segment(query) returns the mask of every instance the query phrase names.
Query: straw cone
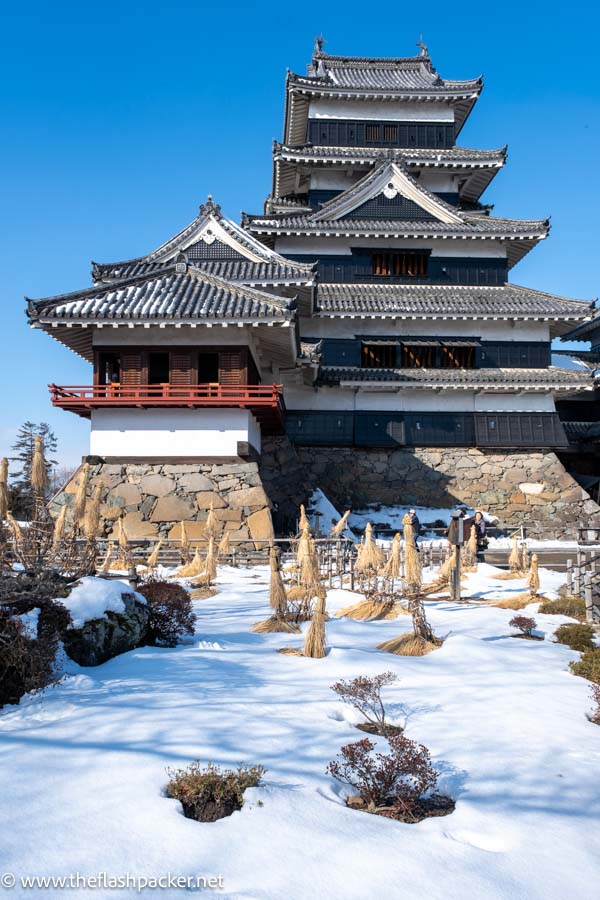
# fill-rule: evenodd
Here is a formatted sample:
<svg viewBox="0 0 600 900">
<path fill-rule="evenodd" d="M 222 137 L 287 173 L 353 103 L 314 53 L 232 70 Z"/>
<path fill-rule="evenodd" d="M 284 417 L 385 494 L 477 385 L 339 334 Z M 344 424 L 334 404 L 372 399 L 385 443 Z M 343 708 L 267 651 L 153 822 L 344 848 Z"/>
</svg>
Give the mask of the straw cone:
<svg viewBox="0 0 600 900">
<path fill-rule="evenodd" d="M 217 557 L 214 538 L 210 536 L 209 540 L 207 554 L 204 563 L 206 573 L 209 584 L 217 577 Z"/>
<path fill-rule="evenodd" d="M 7 485 L 8 481 L 8 458 L 3 458 L 0 463 L 0 523 L 6 519 L 8 508 L 8 489 Z"/>
<path fill-rule="evenodd" d="M 337 537 L 341 536 L 347 525 L 348 521 L 351 511 L 347 509 L 339 521 L 332 527 L 330 534 L 331 537 Z"/>
<path fill-rule="evenodd" d="M 355 571 L 359 573 L 370 573 L 375 572 L 384 564 L 384 555 L 382 551 L 375 542 L 372 535 L 372 524 L 368 523 L 365 530 L 365 540 L 359 555 L 355 564 Z"/>
<path fill-rule="evenodd" d="M 426 640 L 418 636 L 412 630 L 399 637 L 389 640 L 377 645 L 377 649 L 397 655 L 408 656 L 422 656 L 427 654 L 438 648 L 440 644 L 434 643 Z"/>
<path fill-rule="evenodd" d="M 415 544 L 410 516 L 408 514 L 403 517 L 402 523 L 404 535 L 405 557 L 405 580 L 408 586 L 414 590 L 420 588 L 422 583 L 422 577 L 420 557 Z"/>
<path fill-rule="evenodd" d="M 81 529 L 84 521 L 86 501 L 86 492 L 89 473 L 89 464 L 84 463 L 81 468 L 78 481 L 77 489 L 72 508 L 73 525 L 77 528 Z"/>
<path fill-rule="evenodd" d="M 278 555 L 275 546 L 271 544 L 269 553 L 270 569 L 270 577 L 269 600 L 270 605 L 273 610 L 280 615 L 285 615 L 287 611 L 287 598 L 280 571 Z"/>
<path fill-rule="evenodd" d="M 299 529 L 302 533 L 305 529 L 310 529 L 310 524 L 306 514 L 305 505 L 301 503 L 300 508 Z"/>
<path fill-rule="evenodd" d="M 91 500 L 86 505 L 84 520 L 84 534 L 88 540 L 93 540 L 98 536 L 100 521 L 100 502 L 103 489 L 103 483 L 99 482 L 95 487 Z"/>
<path fill-rule="evenodd" d="M 157 565 L 160 551 L 163 544 L 163 540 L 161 538 L 156 545 L 152 552 L 148 557 L 146 561 L 146 566 L 149 568 L 153 568 Z"/>
<path fill-rule="evenodd" d="M 31 466 L 30 480 L 32 489 L 34 493 L 43 494 L 47 487 L 48 483 L 48 478 L 44 455 L 44 450 L 43 439 L 39 436 L 34 437 L 34 447 Z"/>
<path fill-rule="evenodd" d="M 218 546 L 218 556 L 225 556 L 229 554 L 230 550 L 230 531 L 225 531 Z"/>
<path fill-rule="evenodd" d="M 469 538 L 466 547 L 466 566 L 475 566 L 477 562 L 477 530 L 475 525 L 472 525 L 470 531 Z"/>
<path fill-rule="evenodd" d="M 325 594 L 323 591 L 318 599 L 305 640 L 303 652 L 303 656 L 317 659 L 324 658 L 326 654 L 325 610 Z"/>
<path fill-rule="evenodd" d="M 352 619 L 356 621 L 371 621 L 395 618 L 401 614 L 407 612 L 399 605 L 390 600 L 366 599 L 357 603 L 339 610 L 336 614 L 337 617 L 344 617 Z"/>
<path fill-rule="evenodd" d="M 114 549 L 112 544 L 108 543 L 105 557 L 100 567 L 99 571 L 106 572 L 110 570 L 111 564 L 113 560 L 114 554 Z"/>
<path fill-rule="evenodd" d="M 537 554 L 533 554 L 531 558 L 531 566 L 528 578 L 528 584 L 532 598 L 538 594 L 540 586 L 540 582 L 538 568 L 538 558 Z"/>
<path fill-rule="evenodd" d="M 509 568 L 511 572 L 518 572 L 521 568 L 521 561 L 518 544 L 518 540 L 516 535 L 513 535 L 512 540 L 512 546 L 508 561 Z"/>
<path fill-rule="evenodd" d="M 214 508 L 214 504 L 211 502 L 208 515 L 206 521 L 205 530 L 204 534 L 207 539 L 211 536 L 215 537 L 217 533 L 218 529 L 218 523 L 215 515 Z"/>
<path fill-rule="evenodd" d="M 380 574 L 385 577 L 398 578 L 400 575 L 400 554 L 401 544 L 400 533 L 395 533 L 392 543 L 389 557 L 385 565 L 381 570 Z"/>
<path fill-rule="evenodd" d="M 65 504 L 61 509 L 59 514 L 54 523 L 53 540 L 53 546 L 55 549 L 64 536 L 66 523 L 67 507 Z"/>
<path fill-rule="evenodd" d="M 118 519 L 118 543 L 121 550 L 126 551 L 129 549 L 128 539 L 125 527 L 123 521 L 122 517 Z"/>
<path fill-rule="evenodd" d="M 194 577 L 202 574 L 205 570 L 205 560 L 203 560 L 200 554 L 199 548 L 197 546 L 193 559 L 188 563 L 179 568 L 175 573 L 176 577 Z"/>
<path fill-rule="evenodd" d="M 524 542 L 521 548 L 521 570 L 527 573 L 530 567 L 529 556 L 526 544 Z"/>
</svg>

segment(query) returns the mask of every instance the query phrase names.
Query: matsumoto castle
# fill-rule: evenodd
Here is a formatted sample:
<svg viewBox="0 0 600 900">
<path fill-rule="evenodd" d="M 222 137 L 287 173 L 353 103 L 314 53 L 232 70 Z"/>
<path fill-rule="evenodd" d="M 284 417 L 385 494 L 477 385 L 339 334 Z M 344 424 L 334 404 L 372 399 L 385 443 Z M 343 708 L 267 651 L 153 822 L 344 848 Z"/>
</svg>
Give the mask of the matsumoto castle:
<svg viewBox="0 0 600 900">
<path fill-rule="evenodd" d="M 594 352 L 551 355 L 551 339 L 562 336 L 600 343 L 600 328 L 591 302 L 564 298 L 515 284 L 514 267 L 549 234 L 549 221 L 498 218 L 482 196 L 506 162 L 508 149 L 471 149 L 459 145 L 461 132 L 482 93 L 482 78 L 451 79 L 440 76 L 421 41 L 416 57 L 369 58 L 329 55 L 318 38 L 306 74 L 287 73 L 282 141 L 274 142 L 272 185 L 261 213 L 243 213 L 240 225 L 225 217 L 216 199 L 208 198 L 190 224 L 142 257 L 93 264 L 91 288 L 28 302 L 29 322 L 90 362 L 89 386 L 50 386 L 52 404 L 90 420 L 89 464 L 106 488 L 104 511 L 107 532 L 122 515 L 131 537 L 166 535 L 180 519 L 196 523 L 199 535 L 210 501 L 220 510 L 222 523 L 237 539 L 267 537 L 273 517 L 277 531 L 292 527 L 293 506 L 319 485 L 337 505 L 388 502 L 445 506 L 459 501 L 492 509 L 505 521 L 560 522 L 563 531 L 600 513 L 599 507 L 563 467 L 579 453 L 594 476 Z"/>
</svg>

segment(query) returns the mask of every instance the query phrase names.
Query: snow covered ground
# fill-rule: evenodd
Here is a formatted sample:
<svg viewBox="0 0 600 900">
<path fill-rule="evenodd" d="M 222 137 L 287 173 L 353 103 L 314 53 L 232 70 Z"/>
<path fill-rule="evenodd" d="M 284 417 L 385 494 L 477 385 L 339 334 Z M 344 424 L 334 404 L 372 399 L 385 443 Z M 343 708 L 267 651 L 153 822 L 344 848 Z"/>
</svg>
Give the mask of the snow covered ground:
<svg viewBox="0 0 600 900">
<path fill-rule="evenodd" d="M 298 636 L 251 634 L 251 623 L 268 616 L 267 568 L 219 571 L 219 595 L 196 603 L 198 622 L 195 643 L 173 649 L 143 648 L 87 670 L 71 665 L 71 675 L 59 685 L 0 712 L 0 871 L 22 876 L 82 874 L 223 876 L 222 896 L 238 900 L 416 898 L 436 900 L 589 900 L 597 895 L 600 872 L 600 778 L 600 728 L 585 719 L 590 706 L 589 683 L 570 674 L 567 664 L 578 655 L 550 638 L 562 618 L 536 615 L 543 642 L 512 639 L 508 622 L 514 612 L 477 604 L 427 603 L 427 612 L 437 634 L 447 637 L 441 649 L 423 658 L 396 657 L 374 650 L 377 643 L 410 628 L 410 618 L 370 623 L 334 619 L 328 623 L 329 655 L 323 661 L 281 656 L 275 648 L 300 644 Z M 392 720 L 406 725 L 408 736 L 427 745 L 442 776 L 439 787 L 458 801 L 453 815 L 408 825 L 350 810 L 344 804 L 345 789 L 324 772 L 341 745 L 364 736 L 352 726 L 355 717 L 328 688 L 336 679 L 394 669 L 401 681 L 386 691 Z M 268 769 L 264 785 L 248 792 L 246 806 L 231 817 L 209 825 L 184 819 L 178 802 L 164 798 L 167 766 L 184 766 L 197 757 L 220 764 L 261 763 Z M 18 885 L 7 896 L 134 897 L 135 890 L 24 890 Z M 466 586 L 475 593 L 492 590 L 491 569 L 482 569 Z M 352 602 L 357 596 L 333 590 L 328 598 L 330 612 Z M 562 577 L 542 570 L 542 590 L 554 593 Z M 522 591 L 524 582 L 496 582 L 502 592 Z M 184 896 L 188 891 L 169 887 L 155 893 L 167 898 Z"/>
</svg>

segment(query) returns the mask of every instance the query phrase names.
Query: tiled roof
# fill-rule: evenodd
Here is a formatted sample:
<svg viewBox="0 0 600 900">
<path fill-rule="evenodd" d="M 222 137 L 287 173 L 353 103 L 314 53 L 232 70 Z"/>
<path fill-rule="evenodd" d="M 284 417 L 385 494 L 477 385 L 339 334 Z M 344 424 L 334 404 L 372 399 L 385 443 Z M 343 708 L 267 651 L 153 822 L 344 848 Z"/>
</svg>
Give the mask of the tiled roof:
<svg viewBox="0 0 600 900">
<path fill-rule="evenodd" d="M 320 146 L 311 144 L 289 147 L 275 141 L 273 150 L 274 156 L 291 161 L 314 160 L 320 162 L 364 161 L 370 163 L 386 159 L 401 161 L 411 165 L 422 163 L 442 166 L 447 165 L 467 164 L 500 166 L 504 163 L 507 151 L 506 147 L 495 150 L 483 150 L 462 148 L 440 149 L 378 148 Z"/>
<path fill-rule="evenodd" d="M 320 283 L 317 292 L 315 311 L 322 315 L 381 314 L 443 316 L 534 318 L 554 317 L 564 319 L 582 320 L 591 314 L 591 303 L 561 297 L 528 288 L 510 284 L 494 287 L 422 284 L 418 285 L 388 284 Z"/>
<path fill-rule="evenodd" d="M 587 441 L 595 443 L 600 440 L 600 422 L 573 422 L 563 421 L 562 423 L 565 431 L 570 442 Z"/>
<path fill-rule="evenodd" d="M 294 301 L 238 284 L 229 282 L 191 266 L 179 273 L 174 265 L 157 272 L 112 284 L 99 285 L 91 289 L 44 299 L 28 301 L 28 316 L 33 321 L 108 321 L 124 320 L 128 322 L 145 321 L 220 319 L 246 320 L 260 318 L 285 320 L 293 317 Z"/>
<path fill-rule="evenodd" d="M 307 283 L 307 267 L 297 266 L 292 262 L 285 265 L 274 262 L 255 262 L 245 259 L 232 259 L 230 260 L 202 260 L 194 261 L 195 266 L 205 272 L 232 281 L 251 284 Z M 93 277 L 95 282 L 111 282 L 159 272 L 165 268 L 165 262 L 147 262 L 142 259 L 113 264 L 94 264 Z"/>
<path fill-rule="evenodd" d="M 533 389 L 537 387 L 583 389 L 592 388 L 593 384 L 589 374 L 572 372 L 553 368 L 529 369 L 508 368 L 503 369 L 368 369 L 324 366 L 319 371 L 318 383 L 322 385 L 337 385 L 342 382 L 399 384 L 405 387 L 456 387 L 460 386 L 478 388 L 508 387 L 512 388 Z"/>
<path fill-rule="evenodd" d="M 562 339 L 566 341 L 590 341 L 599 342 L 600 330 L 600 310 L 595 310 L 593 316 L 587 321 L 579 325 L 570 331 L 564 334 Z"/>
<path fill-rule="evenodd" d="M 430 58 L 426 55 L 398 58 L 374 58 L 352 57 L 331 55 L 318 49 L 314 54 L 309 76 L 293 76 L 299 84 L 315 81 L 337 88 L 364 91 L 368 90 L 402 92 L 431 93 L 462 93 L 478 91 L 483 87 L 481 77 L 462 81 L 442 79 L 433 67 Z"/>
</svg>

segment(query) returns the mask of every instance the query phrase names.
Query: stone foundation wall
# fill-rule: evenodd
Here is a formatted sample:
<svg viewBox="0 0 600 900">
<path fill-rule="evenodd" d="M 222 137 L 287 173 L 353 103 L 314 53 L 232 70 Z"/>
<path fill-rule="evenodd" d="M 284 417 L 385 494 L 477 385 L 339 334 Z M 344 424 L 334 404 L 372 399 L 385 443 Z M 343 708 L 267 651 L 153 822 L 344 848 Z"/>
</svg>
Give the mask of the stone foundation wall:
<svg viewBox="0 0 600 900">
<path fill-rule="evenodd" d="M 229 531 L 231 539 L 251 538 L 257 541 L 269 540 L 273 533 L 269 499 L 263 487 L 256 462 L 232 462 L 228 463 L 166 464 L 98 463 L 91 465 L 88 492 L 89 497 L 100 480 L 104 485 L 101 510 L 103 535 L 112 538 L 117 536 L 116 520 L 122 517 L 128 539 L 180 538 L 182 520 L 186 522 L 188 539 L 202 538 L 211 501 L 222 532 Z M 56 514 L 64 504 L 71 505 L 77 488 L 78 472 L 53 500 L 52 511 Z"/>
<path fill-rule="evenodd" d="M 390 505 L 402 503 L 447 508 L 459 503 L 486 509 L 507 525 L 527 525 L 532 533 L 537 529 L 544 529 L 546 537 L 575 535 L 578 524 L 600 526 L 600 508 L 566 471 L 554 452 L 504 451 L 449 448 L 360 449 L 356 448 L 292 447 L 286 438 L 276 438 L 265 447 L 260 465 L 262 478 L 271 499 L 280 511 L 289 510 L 293 515 L 299 501 L 304 502 L 314 487 L 319 486 L 338 509 L 359 508 L 371 503 Z"/>
</svg>

